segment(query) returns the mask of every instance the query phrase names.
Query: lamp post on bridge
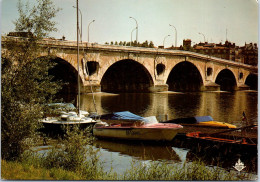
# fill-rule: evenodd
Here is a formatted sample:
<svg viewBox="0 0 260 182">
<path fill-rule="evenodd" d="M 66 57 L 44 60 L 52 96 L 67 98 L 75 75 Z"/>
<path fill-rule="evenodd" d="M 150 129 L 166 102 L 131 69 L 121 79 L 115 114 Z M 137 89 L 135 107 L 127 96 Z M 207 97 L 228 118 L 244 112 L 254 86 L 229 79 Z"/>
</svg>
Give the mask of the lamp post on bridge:
<svg viewBox="0 0 260 182">
<path fill-rule="evenodd" d="M 132 44 L 132 34 L 135 29 L 136 31 L 136 28 L 134 28 L 131 32 L 131 38 L 130 47 Z"/>
<path fill-rule="evenodd" d="M 72 7 L 78 9 L 79 13 L 80 11 L 81 19 L 81 27 L 80 34 L 81 44 L 82 42 L 82 13 L 80 9 L 74 6 Z"/>
<path fill-rule="evenodd" d="M 136 41 L 138 44 L 138 24 L 136 19 L 132 17 L 128 17 L 134 19 L 136 22 Z"/>
<path fill-rule="evenodd" d="M 91 23 L 95 22 L 95 20 L 93 20 L 89 23 L 88 28 L 88 43 L 89 41 L 89 28 Z"/>
<path fill-rule="evenodd" d="M 163 43 L 163 47 L 164 49 L 164 45 L 166 38 L 170 36 L 171 35 L 166 35 L 168 36 L 165 36 Z"/>
<path fill-rule="evenodd" d="M 177 29 L 175 28 L 176 27 L 170 24 L 168 25 L 174 27 L 175 31 L 175 47 L 177 47 Z"/>
</svg>

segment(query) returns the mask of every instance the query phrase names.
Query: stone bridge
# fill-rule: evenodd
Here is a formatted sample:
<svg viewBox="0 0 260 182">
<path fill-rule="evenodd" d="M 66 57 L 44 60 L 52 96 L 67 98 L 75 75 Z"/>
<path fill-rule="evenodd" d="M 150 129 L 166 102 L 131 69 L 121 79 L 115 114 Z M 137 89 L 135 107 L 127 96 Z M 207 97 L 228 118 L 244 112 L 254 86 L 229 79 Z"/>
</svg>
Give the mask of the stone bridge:
<svg viewBox="0 0 260 182">
<path fill-rule="evenodd" d="M 241 63 L 209 56 L 187 51 L 150 48 L 146 48 L 123 46 L 102 45 L 84 42 L 79 44 L 80 55 L 79 56 L 79 71 L 81 87 L 81 93 L 91 92 L 91 87 L 94 91 L 115 92 L 145 92 L 170 91 L 208 91 L 231 90 L 257 89 L 257 80 L 258 68 L 254 66 L 248 65 Z M 77 43 L 74 41 L 66 41 L 45 39 L 40 44 L 47 50 L 43 52 L 39 56 L 55 55 L 54 61 L 58 63 L 57 68 L 52 72 L 56 75 L 71 83 L 77 83 L 78 64 L 77 63 Z M 2 36 L 2 41 L 5 39 Z"/>
</svg>

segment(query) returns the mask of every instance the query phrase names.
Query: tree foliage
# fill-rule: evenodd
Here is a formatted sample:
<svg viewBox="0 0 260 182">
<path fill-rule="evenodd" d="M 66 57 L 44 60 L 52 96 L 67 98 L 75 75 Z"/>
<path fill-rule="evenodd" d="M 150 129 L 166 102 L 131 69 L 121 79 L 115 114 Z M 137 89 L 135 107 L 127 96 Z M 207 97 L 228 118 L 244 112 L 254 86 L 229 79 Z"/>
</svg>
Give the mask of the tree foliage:
<svg viewBox="0 0 260 182">
<path fill-rule="evenodd" d="M 38 0 L 38 5 L 30 9 L 28 2 L 24 11 L 24 6 L 19 0 L 18 9 L 20 15 L 19 19 L 15 22 L 16 30 L 32 32 L 34 36 L 27 38 L 19 38 L 15 39 L 6 37 L 2 41 L 1 69 L 2 73 L 1 86 L 2 84 L 1 93 L 2 100 L 1 111 L 1 150 L 2 158 L 10 160 L 18 158 L 25 149 L 27 140 L 34 135 L 39 121 L 43 114 L 42 112 L 45 104 L 52 101 L 54 97 L 54 95 L 60 88 L 59 84 L 51 81 L 53 78 L 48 74 L 48 70 L 55 65 L 49 61 L 51 56 L 38 58 L 42 49 L 37 42 L 50 31 L 55 31 L 54 22 L 51 21 L 58 11 L 53 5 L 50 0 Z"/>
<path fill-rule="evenodd" d="M 40 38 L 48 36 L 48 32 L 49 33 L 57 30 L 56 26 L 55 28 L 56 22 L 52 20 L 60 9 L 55 7 L 52 1 L 50 0 L 37 0 L 37 5 L 34 5 L 31 9 L 28 1 L 25 6 L 20 0 L 18 2 L 18 7 L 19 17 L 15 22 L 14 20 L 15 27 L 15 31 L 21 32 L 32 32 L 36 37 Z"/>
<path fill-rule="evenodd" d="M 151 40 L 149 44 L 147 40 L 142 43 L 138 42 L 135 40 L 136 41 L 129 42 L 123 41 L 125 42 L 121 41 L 118 43 L 116 40 L 115 43 L 112 41 L 111 40 L 110 45 L 114 45 L 125 46 L 142 47 L 149 48 L 155 48 L 155 47 L 152 41 Z M 107 42 L 104 44 L 108 45 L 109 43 Z"/>
</svg>

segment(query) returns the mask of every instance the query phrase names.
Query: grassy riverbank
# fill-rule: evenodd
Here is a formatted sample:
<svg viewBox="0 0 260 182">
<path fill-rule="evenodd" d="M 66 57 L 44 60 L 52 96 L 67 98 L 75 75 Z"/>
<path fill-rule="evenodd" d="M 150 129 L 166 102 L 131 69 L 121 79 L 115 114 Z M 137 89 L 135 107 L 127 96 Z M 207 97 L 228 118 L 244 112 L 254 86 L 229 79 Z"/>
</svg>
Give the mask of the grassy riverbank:
<svg viewBox="0 0 260 182">
<path fill-rule="evenodd" d="M 36 167 L 33 165 L 28 164 L 16 161 L 9 161 L 1 160 L 1 175 L 2 179 L 7 180 L 81 180 L 81 178 L 74 172 L 67 171 L 62 169 L 58 168 L 47 169 L 42 167 Z"/>
<path fill-rule="evenodd" d="M 93 173 L 93 171 L 87 171 L 86 170 L 84 174 L 79 168 L 73 171 L 66 170 L 61 167 L 55 168 L 47 168 L 41 165 L 36 164 L 32 164 L 27 161 L 19 161 L 8 162 L 4 160 L 1 160 L 2 168 L 1 173 L 2 179 L 7 180 L 186 180 L 184 181 L 191 180 L 218 180 L 243 180 L 248 179 L 248 176 L 243 175 L 238 176 L 234 173 L 232 173 L 218 169 L 207 168 L 203 163 L 193 163 L 189 166 L 185 165 L 181 168 L 171 167 L 165 164 L 161 164 L 154 162 L 146 166 L 139 162 L 134 162 L 131 169 L 127 170 L 124 174 L 120 175 L 112 171 L 107 173 L 102 171 L 102 167 L 98 169 L 99 173 Z"/>
</svg>

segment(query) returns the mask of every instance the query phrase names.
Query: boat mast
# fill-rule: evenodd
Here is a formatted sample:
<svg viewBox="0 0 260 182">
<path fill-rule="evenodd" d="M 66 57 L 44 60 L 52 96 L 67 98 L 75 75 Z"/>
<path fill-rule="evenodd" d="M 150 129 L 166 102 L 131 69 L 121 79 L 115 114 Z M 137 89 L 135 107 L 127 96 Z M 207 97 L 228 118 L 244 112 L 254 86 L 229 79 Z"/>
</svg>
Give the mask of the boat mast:
<svg viewBox="0 0 260 182">
<path fill-rule="evenodd" d="M 78 84 L 78 98 L 77 96 L 78 100 L 78 114 L 80 114 L 80 77 L 79 72 L 80 72 L 79 57 L 79 26 L 78 15 L 79 17 L 78 8 L 78 0 L 76 0 L 76 4 L 77 16 L 77 56 L 78 72 L 78 80 L 77 78 Z"/>
</svg>

